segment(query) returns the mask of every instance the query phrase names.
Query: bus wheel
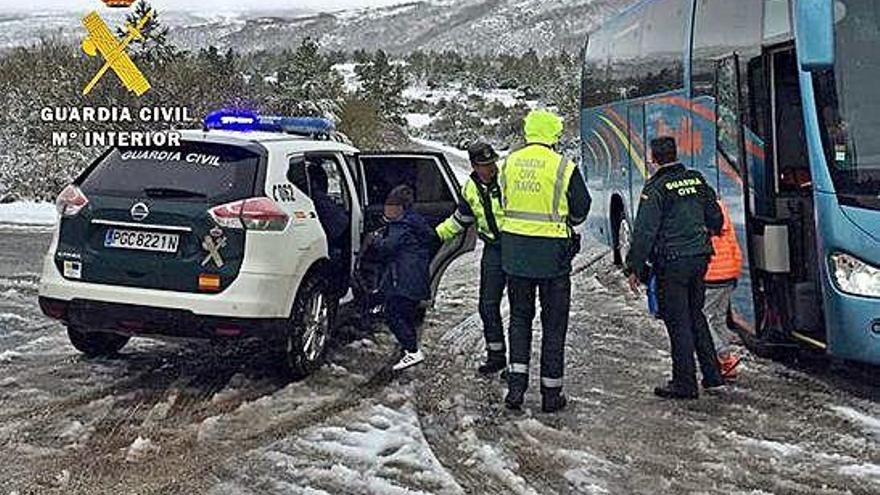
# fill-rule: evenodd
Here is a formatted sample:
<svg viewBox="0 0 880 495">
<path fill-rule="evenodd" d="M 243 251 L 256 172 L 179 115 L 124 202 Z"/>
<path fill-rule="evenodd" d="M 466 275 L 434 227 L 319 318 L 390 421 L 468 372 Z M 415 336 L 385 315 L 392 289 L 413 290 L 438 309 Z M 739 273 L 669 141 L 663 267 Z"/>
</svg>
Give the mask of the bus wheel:
<svg viewBox="0 0 880 495">
<path fill-rule="evenodd" d="M 630 225 L 626 217 L 622 217 L 618 225 L 617 236 L 617 245 L 615 251 L 615 262 L 619 265 L 623 265 L 630 250 L 632 242 Z"/>
</svg>

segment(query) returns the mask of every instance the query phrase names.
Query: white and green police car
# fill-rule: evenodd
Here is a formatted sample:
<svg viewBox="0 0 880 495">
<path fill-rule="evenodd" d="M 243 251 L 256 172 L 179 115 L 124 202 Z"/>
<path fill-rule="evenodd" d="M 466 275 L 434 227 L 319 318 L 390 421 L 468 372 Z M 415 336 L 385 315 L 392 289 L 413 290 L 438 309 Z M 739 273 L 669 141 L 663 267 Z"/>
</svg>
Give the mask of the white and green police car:
<svg viewBox="0 0 880 495">
<path fill-rule="evenodd" d="M 305 376 L 319 366 L 341 307 L 355 300 L 349 284 L 365 233 L 381 227 L 384 197 L 395 186 L 406 183 L 416 189 L 416 209 L 435 225 L 455 210 L 459 197 L 459 183 L 442 154 L 387 152 L 361 153 L 334 130 L 331 122 L 322 119 L 270 117 L 251 112 L 219 111 L 208 116 L 203 130 L 183 131 L 179 148 L 115 148 L 108 150 L 58 196 L 60 221 L 45 260 L 38 296 L 43 313 L 65 323 L 72 346 L 90 357 L 117 353 L 133 336 L 209 339 L 262 338 L 284 349 L 288 367 L 294 376 Z M 330 248 L 310 196 L 308 174 L 317 165 L 327 173 L 329 198 L 345 211 L 350 221 L 348 234 L 331 262 Z M 433 293 L 444 271 L 454 258 L 474 247 L 473 234 L 439 247 L 431 266 Z"/>
</svg>

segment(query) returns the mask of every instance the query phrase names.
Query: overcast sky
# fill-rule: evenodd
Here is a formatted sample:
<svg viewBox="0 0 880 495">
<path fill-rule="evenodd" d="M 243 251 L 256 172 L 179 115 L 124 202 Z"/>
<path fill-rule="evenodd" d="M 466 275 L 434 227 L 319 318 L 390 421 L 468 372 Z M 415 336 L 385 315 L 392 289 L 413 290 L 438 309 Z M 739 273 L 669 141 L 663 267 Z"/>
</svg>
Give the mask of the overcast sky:
<svg viewBox="0 0 880 495">
<path fill-rule="evenodd" d="M 380 6 L 404 2 L 406 0 L 205 0 L 201 2 L 174 0 L 153 0 L 151 3 L 158 8 L 177 10 L 194 10 L 227 11 L 231 10 L 288 9 L 334 10 L 353 7 Z M 41 0 L 26 2 L 19 0 L 0 0 L 0 11 L 14 11 L 81 10 L 86 10 L 104 6 L 100 0 Z"/>
</svg>

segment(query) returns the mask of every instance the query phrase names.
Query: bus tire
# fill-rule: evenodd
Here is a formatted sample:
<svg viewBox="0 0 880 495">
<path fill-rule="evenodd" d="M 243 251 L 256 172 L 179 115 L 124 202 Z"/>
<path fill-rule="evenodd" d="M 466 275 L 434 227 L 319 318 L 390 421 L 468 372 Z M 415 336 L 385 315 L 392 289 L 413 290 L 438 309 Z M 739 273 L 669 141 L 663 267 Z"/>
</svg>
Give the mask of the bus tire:
<svg viewBox="0 0 880 495">
<path fill-rule="evenodd" d="M 116 355 L 130 340 L 129 336 L 105 332 L 90 332 L 68 325 L 67 330 L 69 339 L 74 348 L 75 348 L 89 358 L 96 357 L 108 357 Z"/>
<path fill-rule="evenodd" d="M 322 365 L 332 334 L 336 310 L 331 290 L 323 277 L 316 274 L 307 278 L 298 290 L 285 331 L 285 362 L 288 374 L 294 379 L 301 379 L 310 375 Z"/>
</svg>

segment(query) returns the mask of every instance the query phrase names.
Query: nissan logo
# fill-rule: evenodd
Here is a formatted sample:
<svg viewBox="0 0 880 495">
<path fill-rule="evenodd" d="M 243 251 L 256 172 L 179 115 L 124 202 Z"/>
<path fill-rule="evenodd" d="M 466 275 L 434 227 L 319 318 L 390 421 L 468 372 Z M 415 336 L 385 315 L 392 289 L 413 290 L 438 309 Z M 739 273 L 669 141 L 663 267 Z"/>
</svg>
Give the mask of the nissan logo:
<svg viewBox="0 0 880 495">
<path fill-rule="evenodd" d="M 878 319 L 873 322 L 871 330 L 876 335 L 880 335 L 880 319 Z"/>
<path fill-rule="evenodd" d="M 145 203 L 137 203 L 131 208 L 130 213 L 132 218 L 137 221 L 141 221 L 145 219 L 149 216 L 150 212 L 148 207 Z"/>
</svg>

